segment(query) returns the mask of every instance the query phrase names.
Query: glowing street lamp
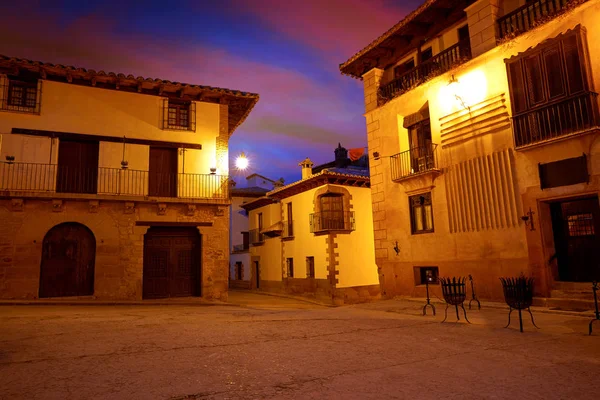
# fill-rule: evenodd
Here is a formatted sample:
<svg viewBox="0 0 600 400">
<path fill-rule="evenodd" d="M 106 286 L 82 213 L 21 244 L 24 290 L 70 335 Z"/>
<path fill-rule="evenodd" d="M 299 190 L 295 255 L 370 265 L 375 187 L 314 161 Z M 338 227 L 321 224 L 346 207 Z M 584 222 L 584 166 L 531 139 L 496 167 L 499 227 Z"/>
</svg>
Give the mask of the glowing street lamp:
<svg viewBox="0 0 600 400">
<path fill-rule="evenodd" d="M 238 170 L 242 170 L 242 171 L 247 169 L 249 165 L 249 161 L 244 152 L 243 152 L 236 158 L 235 165 Z"/>
</svg>

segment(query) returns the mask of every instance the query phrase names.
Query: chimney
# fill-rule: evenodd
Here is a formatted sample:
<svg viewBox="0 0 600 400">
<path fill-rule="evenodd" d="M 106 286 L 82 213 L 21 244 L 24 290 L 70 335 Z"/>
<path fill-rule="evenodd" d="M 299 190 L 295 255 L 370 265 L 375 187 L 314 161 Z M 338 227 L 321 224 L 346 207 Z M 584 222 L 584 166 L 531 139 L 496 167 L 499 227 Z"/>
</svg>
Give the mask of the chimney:
<svg viewBox="0 0 600 400">
<path fill-rule="evenodd" d="M 274 189 L 276 189 L 284 186 L 284 179 L 282 176 L 280 179 L 274 182 L 273 181 L 273 185 Z"/>
<path fill-rule="evenodd" d="M 348 159 L 348 153 L 347 149 L 343 148 L 339 142 L 338 146 L 335 150 L 335 163 L 336 167 L 340 168 L 344 168 L 345 167 L 349 164 Z"/>
<path fill-rule="evenodd" d="M 312 172 L 313 162 L 307 157 L 305 160 L 298 164 L 298 165 L 302 167 L 302 178 L 303 180 L 311 177 L 312 176 Z"/>
</svg>

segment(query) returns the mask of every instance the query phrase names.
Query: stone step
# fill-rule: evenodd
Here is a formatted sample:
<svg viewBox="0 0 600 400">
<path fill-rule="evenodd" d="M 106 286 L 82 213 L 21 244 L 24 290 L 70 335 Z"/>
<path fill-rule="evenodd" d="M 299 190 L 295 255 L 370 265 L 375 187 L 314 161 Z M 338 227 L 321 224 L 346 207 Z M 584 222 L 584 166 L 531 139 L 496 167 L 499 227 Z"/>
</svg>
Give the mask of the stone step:
<svg viewBox="0 0 600 400">
<path fill-rule="evenodd" d="M 553 289 L 561 291 L 585 291 L 592 292 L 592 282 L 565 282 L 555 281 L 553 284 Z"/>
<path fill-rule="evenodd" d="M 550 295 L 551 298 L 558 298 L 573 299 L 588 300 L 593 301 L 593 292 L 591 289 L 586 291 L 572 290 L 551 290 Z"/>
<path fill-rule="evenodd" d="M 589 299 L 563 298 L 548 298 L 534 297 L 533 306 L 547 307 L 553 310 L 572 311 L 591 311 L 595 310 L 593 298 Z"/>
</svg>

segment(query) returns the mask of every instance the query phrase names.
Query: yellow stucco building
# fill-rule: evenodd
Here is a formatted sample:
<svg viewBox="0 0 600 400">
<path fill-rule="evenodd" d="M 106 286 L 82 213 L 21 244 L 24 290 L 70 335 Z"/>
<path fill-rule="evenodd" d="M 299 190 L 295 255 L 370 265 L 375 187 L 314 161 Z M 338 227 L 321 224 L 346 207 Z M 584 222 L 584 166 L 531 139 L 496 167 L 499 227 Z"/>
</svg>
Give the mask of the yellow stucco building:
<svg viewBox="0 0 600 400">
<path fill-rule="evenodd" d="M 300 163 L 302 170 L 302 180 L 272 190 L 262 197 L 240 206 L 248 211 L 250 231 L 251 282 L 254 289 L 307 296 L 336 304 L 345 304 L 370 301 L 380 298 L 380 293 L 373 243 L 372 216 L 368 172 L 366 156 L 351 163 L 346 149 L 338 145 L 335 162 L 314 167 L 309 158 Z"/>
<path fill-rule="evenodd" d="M 478 297 L 502 300 L 501 276 L 533 275 L 538 302 L 550 305 L 578 298 L 591 300 L 591 280 L 600 279 L 600 212 L 599 208 L 600 172 L 599 108 L 596 90 L 600 85 L 600 47 L 594 39 L 600 35 L 600 1 L 509 0 L 429 0 L 339 67 L 343 73 L 364 81 L 365 112 L 370 160 L 375 249 L 382 295 L 425 296 L 424 281 L 441 276 L 474 276 Z M 397 241 L 399 253 L 392 250 Z"/>
<path fill-rule="evenodd" d="M 235 129 L 243 122 L 258 99 L 258 95 L 231 90 L 111 73 L 0 56 L 0 263 L 0 298 L 46 298 L 77 297 L 89 299 L 136 299 L 194 296 L 227 299 L 229 242 L 228 140 Z"/>
</svg>

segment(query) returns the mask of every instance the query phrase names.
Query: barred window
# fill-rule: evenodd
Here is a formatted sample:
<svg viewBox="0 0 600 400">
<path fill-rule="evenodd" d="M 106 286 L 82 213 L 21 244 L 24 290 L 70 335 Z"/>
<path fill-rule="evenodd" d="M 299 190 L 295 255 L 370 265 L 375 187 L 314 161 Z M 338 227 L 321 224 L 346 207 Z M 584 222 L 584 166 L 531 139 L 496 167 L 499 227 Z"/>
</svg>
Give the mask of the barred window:
<svg viewBox="0 0 600 400">
<path fill-rule="evenodd" d="M 164 99 L 163 112 L 163 129 L 188 130 L 195 131 L 195 103 L 189 101 L 185 101 L 177 99 L 172 99 Z"/>
<path fill-rule="evenodd" d="M 11 106 L 31 108 L 35 108 L 36 104 L 37 94 L 37 83 L 33 83 L 16 81 L 10 80 L 9 83 L 8 104 Z"/>
</svg>

